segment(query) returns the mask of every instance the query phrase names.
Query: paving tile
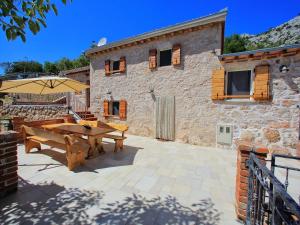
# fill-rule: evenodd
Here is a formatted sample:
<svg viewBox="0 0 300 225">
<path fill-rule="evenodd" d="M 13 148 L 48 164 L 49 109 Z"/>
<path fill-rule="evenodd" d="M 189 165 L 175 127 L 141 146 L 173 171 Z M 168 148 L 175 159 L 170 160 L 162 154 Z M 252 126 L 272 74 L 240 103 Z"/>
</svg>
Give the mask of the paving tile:
<svg viewBox="0 0 300 225">
<path fill-rule="evenodd" d="M 5 224 L 16 224 L 22 220 L 26 223 L 45 224 L 135 224 L 238 224 L 235 220 L 234 204 L 236 163 L 236 152 L 173 142 L 162 142 L 149 138 L 128 135 L 123 152 L 113 153 L 113 145 L 111 141 L 105 140 L 105 146 L 106 154 L 87 160 L 84 166 L 70 172 L 66 166 L 66 159 L 63 151 L 42 146 L 44 150 L 26 154 L 23 145 L 19 145 L 18 149 L 20 185 L 19 191 L 1 200 L 0 205 L 1 211 L 0 220 L 4 218 Z M 205 221 L 205 215 L 216 215 L 209 221 Z M 291 191 L 298 191 L 292 187 Z"/>
</svg>

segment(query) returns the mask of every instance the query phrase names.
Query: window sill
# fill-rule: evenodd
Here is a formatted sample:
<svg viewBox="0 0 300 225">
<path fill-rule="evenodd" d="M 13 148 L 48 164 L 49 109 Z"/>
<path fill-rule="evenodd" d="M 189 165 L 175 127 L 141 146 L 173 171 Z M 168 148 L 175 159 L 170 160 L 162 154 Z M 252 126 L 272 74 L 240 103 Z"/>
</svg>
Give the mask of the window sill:
<svg viewBox="0 0 300 225">
<path fill-rule="evenodd" d="M 254 99 L 246 98 L 233 98 L 229 99 L 225 99 L 226 102 L 233 102 L 244 103 L 255 102 Z"/>
<path fill-rule="evenodd" d="M 114 74 L 124 74 L 125 72 L 126 71 L 116 70 L 114 71 L 112 71 L 105 75 L 107 75 L 108 76 Z"/>
<path fill-rule="evenodd" d="M 118 116 L 114 115 L 104 115 L 104 117 L 107 119 L 111 119 L 120 120 L 122 119 Z"/>
</svg>

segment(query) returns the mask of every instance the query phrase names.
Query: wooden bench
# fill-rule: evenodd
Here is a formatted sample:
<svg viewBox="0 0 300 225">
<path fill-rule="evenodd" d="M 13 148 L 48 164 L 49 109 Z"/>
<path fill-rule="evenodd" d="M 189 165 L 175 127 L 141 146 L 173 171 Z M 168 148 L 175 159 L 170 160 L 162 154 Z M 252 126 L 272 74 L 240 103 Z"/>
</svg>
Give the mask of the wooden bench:
<svg viewBox="0 0 300 225">
<path fill-rule="evenodd" d="M 30 153 L 30 152 L 34 147 L 41 151 L 41 144 L 44 144 L 53 147 L 65 150 L 66 152 L 67 163 L 69 170 L 73 170 L 78 164 L 83 165 L 85 162 L 85 156 L 91 146 L 85 140 L 80 138 L 73 135 L 63 135 L 49 131 L 39 128 L 29 127 L 24 125 L 22 128 L 24 137 L 25 151 L 26 153 Z"/>
<path fill-rule="evenodd" d="M 88 125 L 94 127 L 103 127 L 112 128 L 116 130 L 117 131 L 121 132 L 122 135 L 121 136 L 113 134 L 105 134 L 101 137 L 106 138 L 112 139 L 115 141 L 115 145 L 114 152 L 117 152 L 119 148 L 120 149 L 123 150 L 123 143 L 126 138 L 125 135 L 125 131 L 129 130 L 128 129 L 128 126 L 124 124 L 109 123 L 105 123 L 100 121 L 88 121 L 82 120 L 78 122 L 81 125 Z"/>
<path fill-rule="evenodd" d="M 117 152 L 119 148 L 120 149 L 123 150 L 123 141 L 127 138 L 125 137 L 120 136 L 116 135 L 110 134 L 105 134 L 104 133 L 103 138 L 107 138 L 112 139 L 115 141 L 115 145 L 114 152 Z"/>
</svg>

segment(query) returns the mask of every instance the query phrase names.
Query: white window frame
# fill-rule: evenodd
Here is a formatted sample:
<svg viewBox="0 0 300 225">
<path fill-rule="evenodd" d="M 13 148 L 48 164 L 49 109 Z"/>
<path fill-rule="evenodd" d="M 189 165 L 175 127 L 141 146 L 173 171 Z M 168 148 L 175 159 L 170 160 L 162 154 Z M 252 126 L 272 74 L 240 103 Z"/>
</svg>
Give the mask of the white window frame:
<svg viewBox="0 0 300 225">
<path fill-rule="evenodd" d="M 231 72 L 238 72 L 247 71 L 251 71 L 250 80 L 250 96 L 252 96 L 253 96 L 254 92 L 254 82 L 255 76 L 254 69 L 252 68 L 246 68 L 244 69 L 236 69 L 226 70 L 225 77 L 225 95 L 227 95 L 228 85 L 228 73 Z M 226 99 L 229 101 L 238 101 L 249 100 L 253 100 L 253 98 L 251 97 L 250 98 L 246 98 L 236 99 L 238 98 Z"/>
</svg>

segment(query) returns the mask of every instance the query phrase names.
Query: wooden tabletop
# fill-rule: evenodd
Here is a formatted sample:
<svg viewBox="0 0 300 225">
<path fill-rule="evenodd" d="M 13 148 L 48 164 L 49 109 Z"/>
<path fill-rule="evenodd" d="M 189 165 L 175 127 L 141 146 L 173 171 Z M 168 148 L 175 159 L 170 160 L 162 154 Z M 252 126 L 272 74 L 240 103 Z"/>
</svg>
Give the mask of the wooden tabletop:
<svg viewBox="0 0 300 225">
<path fill-rule="evenodd" d="M 56 130 L 63 131 L 67 133 L 79 134 L 87 136 L 97 136 L 115 131 L 115 129 L 111 128 L 105 128 L 95 127 L 91 127 L 91 129 L 88 129 L 81 125 L 72 123 L 58 123 L 60 124 L 43 125 L 42 127 L 48 130 Z"/>
</svg>

